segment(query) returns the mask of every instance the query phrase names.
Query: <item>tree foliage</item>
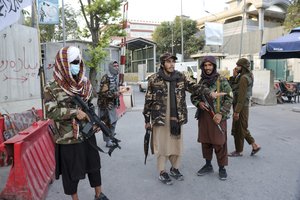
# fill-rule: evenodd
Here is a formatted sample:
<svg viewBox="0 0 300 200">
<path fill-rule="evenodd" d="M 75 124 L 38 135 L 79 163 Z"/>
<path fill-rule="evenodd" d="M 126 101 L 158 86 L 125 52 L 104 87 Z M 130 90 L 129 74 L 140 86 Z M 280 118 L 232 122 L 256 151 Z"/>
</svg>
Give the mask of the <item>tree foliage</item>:
<svg viewBox="0 0 300 200">
<path fill-rule="evenodd" d="M 153 39 L 157 44 L 157 49 L 159 55 L 165 52 L 172 52 L 172 43 L 173 45 L 173 54 L 177 53 L 181 54 L 181 20 L 178 15 L 173 22 L 162 22 L 160 26 L 157 27 L 153 34 Z M 185 58 L 189 58 L 190 55 L 195 53 L 199 51 L 204 45 L 204 41 L 203 37 L 195 35 L 199 31 L 197 27 L 196 21 L 184 18 L 183 19 L 183 26 L 184 54 Z M 173 43 L 171 42 L 173 37 Z"/>
<path fill-rule="evenodd" d="M 284 22 L 284 26 L 287 31 L 289 31 L 294 28 L 300 26 L 300 0 L 294 0 L 290 2 L 292 3 L 291 4 L 288 8 L 286 17 Z"/>
<path fill-rule="evenodd" d="M 80 28 L 78 25 L 78 21 L 77 16 L 81 15 L 80 14 L 80 11 L 74 10 L 70 5 L 66 5 L 64 8 L 65 22 L 65 30 L 66 40 L 71 39 L 80 39 L 81 33 Z M 63 25 L 62 20 L 60 17 L 60 21 L 58 26 L 56 26 L 55 31 L 54 39 L 57 41 L 62 41 L 63 39 Z M 60 10 L 60 14 L 62 12 L 61 8 Z"/>
<path fill-rule="evenodd" d="M 90 60 L 85 63 L 90 69 L 90 79 L 93 86 L 95 86 L 96 82 L 96 73 L 99 67 L 100 62 L 106 57 L 106 51 L 103 49 L 109 46 L 110 38 L 113 36 L 126 36 L 121 26 L 121 16 L 120 12 L 121 0 L 87 0 L 87 4 L 83 4 L 83 0 L 79 0 L 81 7 L 81 11 L 83 15 L 84 19 L 86 23 L 86 27 L 83 32 L 84 32 L 85 37 L 92 37 L 92 44 L 89 48 L 89 54 Z"/>
</svg>

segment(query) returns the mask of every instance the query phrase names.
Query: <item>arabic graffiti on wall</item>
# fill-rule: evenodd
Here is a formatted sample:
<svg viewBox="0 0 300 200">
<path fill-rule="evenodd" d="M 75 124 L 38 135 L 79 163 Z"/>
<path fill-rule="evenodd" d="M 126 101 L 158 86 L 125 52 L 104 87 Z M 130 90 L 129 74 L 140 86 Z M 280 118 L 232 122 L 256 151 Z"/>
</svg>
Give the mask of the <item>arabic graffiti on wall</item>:
<svg viewBox="0 0 300 200">
<path fill-rule="evenodd" d="M 27 63 L 26 56 L 26 49 L 24 46 L 22 49 L 22 55 L 21 57 L 17 57 L 14 59 L 10 59 L 0 58 L 0 73 L 3 72 L 4 79 L 2 80 L 5 81 L 10 80 L 8 79 L 19 81 L 20 79 L 23 83 L 24 82 L 28 80 L 28 78 L 36 76 L 36 73 L 39 66 L 38 67 L 38 63 L 33 64 Z M 14 72 L 21 72 L 22 70 L 26 71 L 19 77 L 10 77 L 6 75 L 5 71 L 8 71 L 6 70 L 11 70 Z"/>
<path fill-rule="evenodd" d="M 7 69 L 7 68 L 11 68 L 14 72 L 18 72 L 24 69 L 25 70 L 34 70 L 38 68 L 38 63 L 32 64 L 26 62 L 26 48 L 24 47 L 22 47 L 22 56 L 20 57 L 18 57 L 12 60 L 7 59 L 3 58 L 1 59 L 0 57 L 0 72 L 1 72 Z"/>
<path fill-rule="evenodd" d="M 26 100 L 40 98 L 40 79 L 38 75 L 39 67 L 39 50 L 38 43 L 37 30 L 29 27 L 16 24 L 0 32 L 0 85 L 1 83 L 0 92 L 0 102 L 9 102 Z"/>
</svg>

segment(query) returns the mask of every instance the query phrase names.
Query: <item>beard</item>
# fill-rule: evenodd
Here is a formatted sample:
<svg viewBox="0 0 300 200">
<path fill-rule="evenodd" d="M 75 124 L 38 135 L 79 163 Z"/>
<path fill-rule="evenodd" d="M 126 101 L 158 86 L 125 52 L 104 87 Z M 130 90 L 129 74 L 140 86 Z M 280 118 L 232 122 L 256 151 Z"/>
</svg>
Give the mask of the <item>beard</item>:
<svg viewBox="0 0 300 200">
<path fill-rule="evenodd" d="M 214 70 L 205 70 L 205 74 L 207 75 L 211 75 L 213 71 Z"/>
</svg>

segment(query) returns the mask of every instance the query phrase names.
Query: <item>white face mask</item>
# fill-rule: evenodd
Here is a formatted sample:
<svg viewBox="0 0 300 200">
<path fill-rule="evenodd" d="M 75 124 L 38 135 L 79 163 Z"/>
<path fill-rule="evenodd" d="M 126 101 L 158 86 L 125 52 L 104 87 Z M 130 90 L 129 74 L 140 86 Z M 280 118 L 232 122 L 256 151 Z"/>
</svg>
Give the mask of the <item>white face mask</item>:
<svg viewBox="0 0 300 200">
<path fill-rule="evenodd" d="M 78 75 L 80 70 L 80 65 L 78 64 L 71 64 L 70 66 L 71 74 L 74 75 Z"/>
</svg>

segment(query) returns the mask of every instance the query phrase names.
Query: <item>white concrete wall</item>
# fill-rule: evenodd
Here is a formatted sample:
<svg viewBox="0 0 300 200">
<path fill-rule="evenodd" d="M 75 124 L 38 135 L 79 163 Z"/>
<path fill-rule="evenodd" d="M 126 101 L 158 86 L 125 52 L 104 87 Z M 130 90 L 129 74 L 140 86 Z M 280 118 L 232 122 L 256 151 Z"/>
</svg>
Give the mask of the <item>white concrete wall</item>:
<svg viewBox="0 0 300 200">
<path fill-rule="evenodd" d="M 291 65 L 292 71 L 291 69 L 292 74 L 290 75 L 293 75 L 293 81 L 296 82 L 300 82 L 300 59 L 290 59 L 291 63 Z"/>
<path fill-rule="evenodd" d="M 254 79 L 254 83 L 252 97 L 252 101 L 258 104 L 265 105 L 273 105 L 277 103 L 276 98 L 274 87 L 274 77 L 273 73 L 269 70 L 255 70 L 253 71 Z"/>
<path fill-rule="evenodd" d="M 39 61 L 40 55 L 37 30 L 33 28 L 17 24 L 11 26 L 6 28 L 0 32 L 0 80 L 1 84 L 0 91 L 0 112 L 6 113 L 6 111 L 10 113 L 15 112 L 20 112 L 34 107 L 38 109 L 41 108 L 40 99 L 41 96 L 40 91 L 40 77 L 38 76 L 39 66 L 40 66 Z"/>
</svg>

